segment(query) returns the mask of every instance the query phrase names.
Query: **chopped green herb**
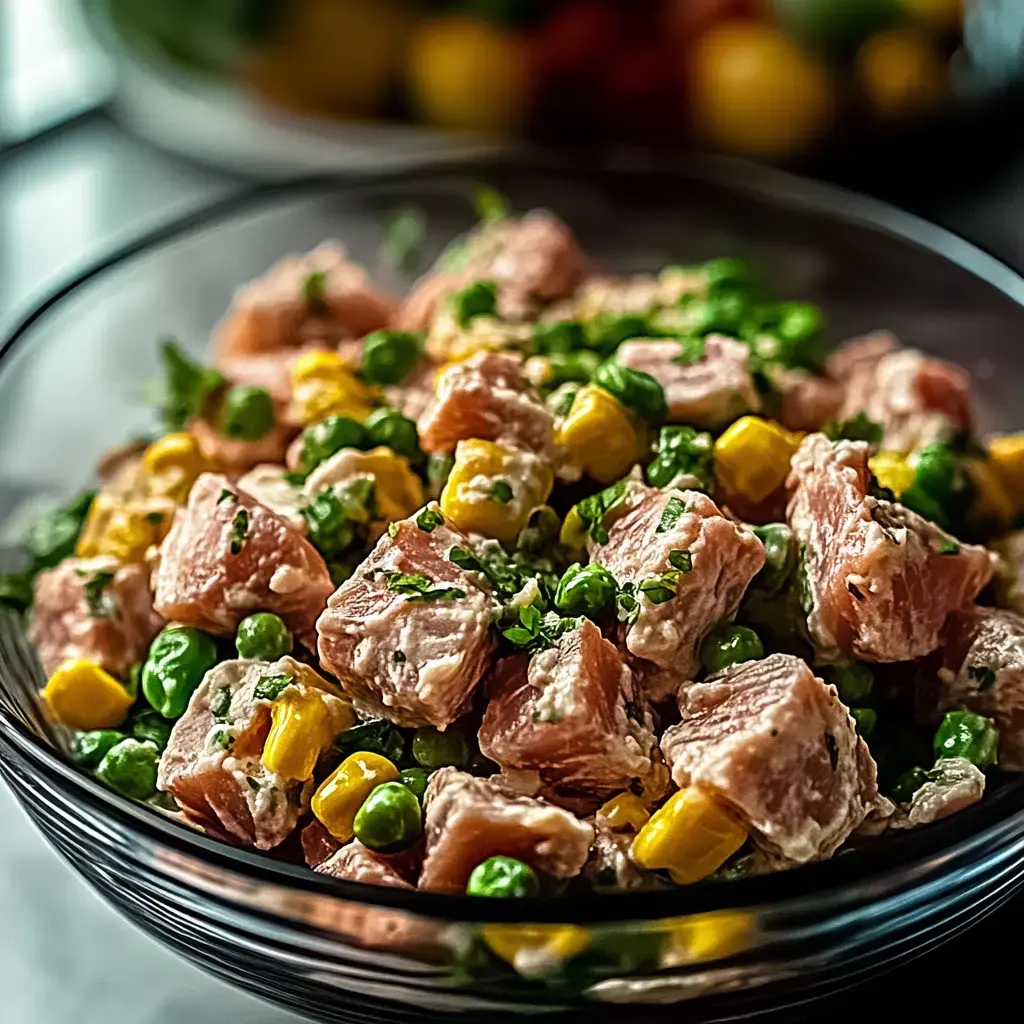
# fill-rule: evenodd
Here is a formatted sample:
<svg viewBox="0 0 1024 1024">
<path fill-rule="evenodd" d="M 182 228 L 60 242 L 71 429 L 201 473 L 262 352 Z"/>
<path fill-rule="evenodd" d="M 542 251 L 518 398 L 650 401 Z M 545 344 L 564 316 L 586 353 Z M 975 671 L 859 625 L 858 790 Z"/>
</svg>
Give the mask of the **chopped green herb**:
<svg viewBox="0 0 1024 1024">
<path fill-rule="evenodd" d="M 575 507 L 576 512 L 590 536 L 597 544 L 606 544 L 609 538 L 605 523 L 606 517 L 610 511 L 622 502 L 626 493 L 628 480 L 624 479 L 595 495 L 589 496 L 578 503 Z"/>
<path fill-rule="evenodd" d="M 575 617 L 563 618 L 553 611 L 544 615 L 536 605 L 532 604 L 519 609 L 518 624 L 503 630 L 503 635 L 514 647 L 527 648 L 532 652 L 549 649 L 563 633 L 579 627 L 585 619 Z"/>
<path fill-rule="evenodd" d="M 353 753 L 364 751 L 380 754 L 396 764 L 401 760 L 405 750 L 405 739 L 401 732 L 387 719 L 372 719 L 360 723 L 338 734 L 334 742 L 335 749 L 343 759 Z"/>
<path fill-rule="evenodd" d="M 24 611 L 31 605 L 33 597 L 33 581 L 31 573 L 12 573 L 0 575 L 0 604 L 18 611 Z"/>
<path fill-rule="evenodd" d="M 672 496 L 666 504 L 656 529 L 656 533 L 664 533 L 674 528 L 687 510 L 685 502 L 677 496 Z"/>
<path fill-rule="evenodd" d="M 690 572 L 692 568 L 692 557 L 691 552 L 682 550 L 675 549 L 670 551 L 669 556 L 669 562 L 672 567 L 684 573 Z"/>
<path fill-rule="evenodd" d="M 235 555 L 239 554 L 248 536 L 249 522 L 249 513 L 247 509 L 243 508 L 239 508 L 236 512 L 231 524 L 231 535 L 230 550 L 231 554 Z"/>
<path fill-rule="evenodd" d="M 76 570 L 77 575 L 83 579 L 83 590 L 89 615 L 95 619 L 107 619 L 115 617 L 118 611 L 116 603 L 106 591 L 113 582 L 115 574 L 110 570 L 98 570 L 92 573 L 82 570 Z"/>
<path fill-rule="evenodd" d="M 416 523 L 419 529 L 425 532 L 430 533 L 438 527 L 444 525 L 444 518 L 440 511 L 435 508 L 428 507 L 418 514 L 416 519 Z"/>
<path fill-rule="evenodd" d="M 145 519 L 147 523 L 154 525 L 160 525 L 164 520 L 164 513 L 160 511 L 153 511 L 146 514 Z"/>
<path fill-rule="evenodd" d="M 477 215 L 482 222 L 489 223 L 499 221 L 506 218 L 509 214 L 510 206 L 508 199 L 502 193 L 490 186 L 483 185 L 477 188 L 474 200 L 474 207 Z"/>
<path fill-rule="evenodd" d="M 235 499 L 233 492 L 227 489 L 222 489 L 218 498 L 217 503 L 218 505 L 227 501 L 234 501 Z"/>
<path fill-rule="evenodd" d="M 450 551 L 447 559 L 466 571 L 471 571 L 484 572 L 484 566 L 476 556 L 464 548 L 455 545 Z"/>
<path fill-rule="evenodd" d="M 680 352 L 672 361 L 677 364 L 686 366 L 691 365 L 701 360 L 705 354 L 706 343 L 704 338 L 699 336 L 694 336 L 685 338 L 679 340 Z"/>
<path fill-rule="evenodd" d="M 503 504 L 508 504 L 513 499 L 513 490 L 510 484 L 505 479 L 495 479 L 491 486 L 488 497 L 492 501 Z"/>
<path fill-rule="evenodd" d="M 309 307 L 319 310 L 324 306 L 326 291 L 326 271 L 313 271 L 306 275 L 302 283 L 302 299 Z"/>
<path fill-rule="evenodd" d="M 652 604 L 662 604 L 676 596 L 675 584 L 678 577 L 670 578 L 670 574 L 666 573 L 660 575 L 652 576 L 645 579 L 639 584 L 639 589 Z"/>
<path fill-rule="evenodd" d="M 959 543 L 954 539 L 950 537 L 944 537 L 940 540 L 938 550 L 941 555 L 958 555 L 961 549 Z"/>
<path fill-rule="evenodd" d="M 655 458 L 647 468 L 647 480 L 653 487 L 666 487 L 679 476 L 695 477 L 701 490 L 710 492 L 714 486 L 714 443 L 710 433 L 697 431 L 688 426 L 669 426 L 661 428 Z"/>
<path fill-rule="evenodd" d="M 228 721 L 228 714 L 232 698 L 232 690 L 227 686 L 222 686 L 213 692 L 209 701 L 209 709 L 215 720 L 222 723 Z"/>
<path fill-rule="evenodd" d="M 880 424 L 872 420 L 863 412 L 859 412 L 853 417 L 827 425 L 825 429 L 826 434 L 834 441 L 846 440 L 851 441 L 862 441 L 874 446 L 881 443 L 883 436 L 883 428 Z"/>
<path fill-rule="evenodd" d="M 450 307 L 455 318 L 460 327 L 467 328 L 471 320 L 479 316 L 495 316 L 497 312 L 497 299 L 498 285 L 493 281 L 477 281 L 461 291 L 453 293 L 449 298 Z"/>
<path fill-rule="evenodd" d="M 461 599 L 466 597 L 466 593 L 463 589 L 455 587 L 435 587 L 432 581 L 425 575 L 404 573 L 394 570 L 383 570 L 382 573 L 389 589 L 398 594 L 405 596 L 410 603 L 443 600 Z"/>
<path fill-rule="evenodd" d="M 212 734 L 209 741 L 211 747 L 215 749 L 221 749 L 225 750 L 229 749 L 233 742 L 234 736 L 226 729 L 221 728 Z"/>
<path fill-rule="evenodd" d="M 401 664 L 406 662 L 407 658 L 405 654 L 402 650 L 399 649 L 394 652 L 393 657 L 394 662 Z"/>
<path fill-rule="evenodd" d="M 281 674 L 261 677 L 254 689 L 254 699 L 259 699 L 273 701 L 277 699 L 286 688 L 294 683 L 293 677 Z"/>
<path fill-rule="evenodd" d="M 427 217 L 422 208 L 407 206 L 394 210 L 383 227 L 380 251 L 382 262 L 398 271 L 411 272 L 418 267 L 422 259 L 424 242 L 427 229 Z"/>
<path fill-rule="evenodd" d="M 399 531 L 400 527 L 400 523 L 396 521 L 389 523 L 388 528 L 388 533 L 391 538 L 396 537 Z M 431 532 L 429 529 L 427 532 Z"/>
<path fill-rule="evenodd" d="M 245 779 L 248 786 L 251 790 L 255 792 L 260 789 L 260 783 L 255 779 L 249 776 L 246 776 Z"/>
<path fill-rule="evenodd" d="M 181 430 L 188 420 L 200 415 L 210 394 L 224 383 L 224 376 L 216 370 L 208 369 L 191 361 L 173 340 L 165 340 L 161 347 L 165 373 L 162 408 L 164 422 L 170 430 Z"/>
</svg>

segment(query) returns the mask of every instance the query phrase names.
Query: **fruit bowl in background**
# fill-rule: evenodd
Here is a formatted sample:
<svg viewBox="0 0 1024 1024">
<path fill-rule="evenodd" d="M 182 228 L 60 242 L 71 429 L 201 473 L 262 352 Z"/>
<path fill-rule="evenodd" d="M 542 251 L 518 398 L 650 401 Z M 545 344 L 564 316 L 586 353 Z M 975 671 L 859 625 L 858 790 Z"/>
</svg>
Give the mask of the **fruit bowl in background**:
<svg viewBox="0 0 1024 1024">
<path fill-rule="evenodd" d="M 248 991 L 323 1021 L 445 1021 L 466 1013 L 599 1008 L 606 1019 L 636 1019 L 635 1003 L 688 1005 L 644 1006 L 644 1019 L 708 1021 L 825 996 L 950 937 L 1000 905 L 1024 883 L 1024 776 L 1003 777 L 981 803 L 945 820 L 797 870 L 667 891 L 504 901 L 444 896 L 335 880 L 308 870 L 288 843 L 271 856 L 227 845 L 114 794 L 72 762 L 62 735 L 39 714 L 40 671 L 17 617 L 0 608 L 0 773 L 45 837 L 106 900 L 152 936 L 202 967 Z M 409 280 L 380 274 L 382 228 L 397 208 L 417 207 L 426 219 L 425 262 L 475 220 L 471 199 L 482 177 L 506 194 L 517 211 L 545 205 L 563 216 L 600 267 L 620 274 L 729 253 L 767 268 L 772 288 L 824 306 L 836 339 L 886 326 L 908 343 L 967 364 L 977 377 L 981 431 L 1019 424 L 1024 381 L 997 368 L 1016 366 L 1024 323 L 1024 280 L 980 251 L 935 227 L 851 194 L 726 160 L 685 163 L 674 175 L 570 171 L 551 166 L 476 165 L 435 173 L 261 187 L 156 232 L 71 280 L 29 316 L 0 350 L 0 518 L 17 516 L 18 505 L 65 497 L 83 485 L 98 454 L 155 424 L 142 387 L 156 373 L 157 339 L 170 334 L 198 355 L 236 287 L 281 257 L 335 235 L 397 295 Z"/>
<path fill-rule="evenodd" d="M 274 173 L 305 167 L 354 167 L 383 160 L 392 165 L 480 152 L 521 139 L 556 147 L 639 147 L 664 155 L 685 147 L 732 152 L 787 163 L 826 158 L 840 165 L 853 152 L 926 127 L 948 136 L 948 118 L 1001 102 L 1024 70 L 1024 7 L 1013 0 L 778 0 L 158 0 L 82 0 L 97 35 L 120 63 L 120 107 L 134 128 L 177 150 L 240 170 Z"/>
</svg>

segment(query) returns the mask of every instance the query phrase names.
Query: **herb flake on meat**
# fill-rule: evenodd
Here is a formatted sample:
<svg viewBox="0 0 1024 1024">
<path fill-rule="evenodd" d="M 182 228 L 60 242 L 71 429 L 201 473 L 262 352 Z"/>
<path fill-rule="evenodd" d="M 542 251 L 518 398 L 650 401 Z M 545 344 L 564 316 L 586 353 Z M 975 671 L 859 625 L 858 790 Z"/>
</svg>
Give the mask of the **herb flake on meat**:
<svg viewBox="0 0 1024 1024">
<path fill-rule="evenodd" d="M 457 587 L 438 587 L 426 576 L 416 573 L 405 573 L 395 570 L 381 570 L 387 585 L 392 592 L 406 597 L 409 603 L 461 599 L 466 597 L 466 591 Z"/>
<path fill-rule="evenodd" d="M 236 555 L 240 553 L 247 538 L 250 520 L 248 510 L 244 508 L 239 508 L 232 519 L 230 549 L 231 554 Z"/>
<path fill-rule="evenodd" d="M 259 699 L 273 701 L 277 700 L 284 690 L 295 682 L 290 675 L 278 674 L 280 675 L 264 676 L 258 681 L 254 689 L 254 698 Z"/>
<path fill-rule="evenodd" d="M 78 570 L 78 575 L 84 578 L 83 585 L 83 590 L 89 615 L 94 619 L 110 619 L 116 617 L 118 612 L 117 603 L 107 591 L 114 580 L 115 573 L 110 570 L 98 570 L 92 573 L 88 573 L 82 570 Z"/>
<path fill-rule="evenodd" d="M 417 515 L 416 524 L 419 529 L 425 532 L 430 533 L 439 526 L 444 525 L 444 517 L 437 509 L 431 508 L 426 508 Z M 390 524 L 393 526 L 397 524 Z"/>
</svg>

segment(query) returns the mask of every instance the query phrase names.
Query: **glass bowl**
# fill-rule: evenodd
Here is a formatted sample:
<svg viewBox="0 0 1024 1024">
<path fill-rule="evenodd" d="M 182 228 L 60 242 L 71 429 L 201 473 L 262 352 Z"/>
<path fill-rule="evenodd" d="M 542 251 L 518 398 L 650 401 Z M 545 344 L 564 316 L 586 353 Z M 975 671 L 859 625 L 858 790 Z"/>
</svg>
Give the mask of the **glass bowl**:
<svg viewBox="0 0 1024 1024">
<path fill-rule="evenodd" d="M 632 1005 L 686 1002 L 693 1021 L 804 1003 L 947 939 L 1005 901 L 1024 880 L 1024 778 L 998 780 L 981 804 L 926 829 L 884 838 L 824 863 L 774 875 L 659 892 L 503 902 L 409 892 L 329 879 L 305 869 L 290 846 L 271 857 L 233 848 L 113 794 L 73 764 L 65 736 L 42 717 L 34 700 L 42 675 L 17 617 L 0 616 L 0 769 L 20 802 L 49 841 L 100 894 L 145 931 L 203 968 L 257 995 L 324 1021 L 442 1019 L 473 1013 L 542 1012 L 606 1004 L 603 1014 L 626 1017 Z M 505 165 L 356 181 L 319 180 L 256 189 L 151 234 L 74 278 L 28 317 L 0 352 L 0 519 L 11 532 L 41 498 L 60 499 L 86 482 L 91 464 L 105 449 L 156 426 L 143 394 L 156 372 L 156 338 L 172 334 L 199 354 L 235 288 L 283 255 L 336 236 L 396 290 L 406 285 L 378 259 L 382 223 L 398 206 L 419 205 L 428 215 L 425 259 L 473 221 L 472 196 L 481 178 L 508 193 L 516 209 L 547 205 L 567 218 L 598 265 L 622 273 L 726 254 L 745 256 L 766 268 L 779 295 L 824 303 L 837 339 L 885 326 L 909 343 L 967 364 L 977 376 L 980 430 L 1009 425 L 1005 415 L 1024 406 L 1024 379 L 1013 372 L 1024 327 L 1024 280 L 976 248 L 932 226 L 858 196 L 743 164 L 718 160 L 693 163 L 670 175 Z"/>
</svg>

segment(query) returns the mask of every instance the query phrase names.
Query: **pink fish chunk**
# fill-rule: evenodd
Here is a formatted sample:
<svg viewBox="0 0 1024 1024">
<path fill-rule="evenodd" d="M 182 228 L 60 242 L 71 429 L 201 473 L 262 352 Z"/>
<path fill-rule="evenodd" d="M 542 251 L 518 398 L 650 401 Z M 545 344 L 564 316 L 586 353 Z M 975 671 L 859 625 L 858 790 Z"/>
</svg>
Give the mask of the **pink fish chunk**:
<svg viewBox="0 0 1024 1024">
<path fill-rule="evenodd" d="M 996 558 L 983 547 L 959 544 L 924 518 L 896 504 L 868 495 L 868 446 L 861 442 L 831 442 L 822 434 L 806 437 L 793 459 L 789 481 L 788 519 L 802 551 L 807 627 L 811 639 L 824 655 L 841 651 L 862 659 L 879 662 L 913 661 L 938 647 L 942 626 L 951 612 L 967 607 L 992 577 Z"/>
<path fill-rule="evenodd" d="M 461 714 L 490 659 L 494 644 L 490 628 L 495 604 L 489 586 L 479 574 L 460 569 L 449 557 L 453 547 L 471 548 L 465 537 L 446 523 L 429 532 L 417 525 L 415 518 L 397 523 L 381 537 L 371 555 L 335 593 L 317 622 L 318 650 L 323 666 L 337 677 L 346 695 L 363 715 L 388 718 L 404 727 L 432 725 L 442 729 Z M 447 591 L 439 596 L 404 593 L 397 578 L 402 573 L 424 578 L 435 591 Z"/>
<path fill-rule="evenodd" d="M 165 618 L 197 627 L 217 635 L 232 635 L 241 619 L 257 610 L 277 613 L 293 631 L 300 635 L 309 634 L 334 588 L 323 559 L 295 526 L 229 482 L 225 476 L 203 473 L 192 488 L 187 507 L 178 511 L 170 531 L 160 548 L 160 561 L 154 577 L 155 607 Z"/>
<path fill-rule="evenodd" d="M 772 382 L 779 396 L 780 407 L 778 419 L 787 429 L 806 432 L 817 431 L 836 418 L 843 400 L 843 391 L 841 385 L 829 378 L 816 375 L 805 369 L 788 369 L 772 374 Z"/>
<path fill-rule="evenodd" d="M 1013 612 L 981 607 L 973 607 L 952 614 L 947 622 L 942 647 L 943 664 L 939 672 L 938 708 L 941 713 L 956 709 L 970 710 L 994 719 L 999 731 L 999 765 L 1007 771 L 1024 771 L 1024 617 Z"/>
<path fill-rule="evenodd" d="M 214 342 L 216 364 L 236 356 L 271 353 L 312 343 L 336 344 L 345 338 L 358 338 L 387 324 L 393 314 L 393 304 L 373 287 L 364 268 L 350 261 L 338 246 L 324 244 L 302 256 L 291 256 L 275 264 L 265 276 L 237 290 L 232 306 L 217 329 Z M 310 275 L 315 275 L 310 286 Z"/>
<path fill-rule="evenodd" d="M 535 654 L 527 661 L 524 655 L 504 659 L 495 670 L 488 687 L 490 697 L 479 734 L 480 750 L 502 768 L 537 772 L 550 799 L 559 803 L 559 794 L 599 796 L 626 788 L 633 779 L 648 774 L 651 767 L 651 753 L 656 745 L 650 714 L 646 711 L 636 681 L 613 644 L 603 638 L 595 623 L 585 618 L 581 626 L 563 634 L 550 649 Z"/>
<path fill-rule="evenodd" d="M 351 720 L 345 702 L 310 668 L 287 657 L 273 663 L 249 660 L 224 661 L 210 670 L 191 698 L 185 714 L 175 724 L 159 765 L 158 788 L 172 794 L 188 820 L 227 841 L 268 850 L 280 844 L 292 831 L 307 809 L 316 784 L 313 778 L 301 782 L 268 770 L 262 761 L 262 751 L 271 726 L 271 700 L 256 694 L 257 686 L 263 678 L 286 675 L 292 677 L 297 688 L 318 691 L 337 732 Z"/>
<path fill-rule="evenodd" d="M 498 313 L 505 318 L 519 320 L 532 318 L 543 304 L 571 295 L 584 275 L 583 256 L 569 228 L 554 215 L 535 210 L 519 219 L 506 219 L 484 225 L 469 235 L 458 250 L 446 252 L 435 268 L 419 281 L 396 313 L 395 325 L 398 329 L 421 330 L 429 327 L 440 307 L 450 294 L 478 280 L 491 280 L 499 285 Z"/>
<path fill-rule="evenodd" d="M 719 797 L 748 826 L 756 843 L 790 863 L 803 863 L 831 855 L 863 820 L 877 799 L 876 766 L 835 689 L 816 677 L 800 658 L 776 653 L 763 660 L 743 663 L 683 689 L 680 695 L 681 722 L 665 731 L 661 746 L 677 786 L 696 786 Z"/>
<path fill-rule="evenodd" d="M 670 422 L 687 424 L 702 428 L 713 429 L 724 426 L 743 413 L 760 410 L 761 403 L 749 367 L 749 346 L 723 336 L 713 335 L 706 339 L 703 357 L 692 363 L 676 362 L 683 350 L 679 342 L 672 340 L 630 340 L 622 344 L 616 353 L 616 361 L 629 368 L 648 373 L 660 383 L 665 392 Z"/>
<path fill-rule="evenodd" d="M 409 889 L 413 888 L 386 859 L 374 853 L 356 839 L 342 847 L 314 868 L 318 872 L 336 878 L 368 884 L 381 885 L 389 887 Z"/>
<path fill-rule="evenodd" d="M 424 799 L 426 855 L 419 882 L 419 889 L 447 893 L 463 893 L 473 868 L 491 856 L 502 855 L 518 858 L 543 874 L 562 879 L 578 875 L 585 865 L 594 836 L 593 827 L 577 819 L 572 813 L 539 799 L 518 795 L 493 780 L 478 778 L 452 768 L 442 768 L 431 776 Z"/>
<path fill-rule="evenodd" d="M 122 565 L 112 558 L 98 557 L 89 559 L 71 558 L 40 574 L 36 580 L 32 617 L 28 632 L 29 641 L 35 646 L 46 674 L 50 675 L 66 660 L 81 659 L 95 662 L 115 676 L 125 677 L 133 665 L 144 660 L 151 642 L 162 627 L 164 621 L 153 609 L 148 569 L 138 564 Z"/>
<path fill-rule="evenodd" d="M 504 443 L 511 447 L 540 453 L 550 448 L 553 439 L 554 423 L 553 417 L 524 373 L 521 359 L 509 353 L 481 352 L 464 361 L 450 366 L 439 375 L 435 394 L 420 422 L 420 441 L 425 451 L 432 453 L 452 452 L 459 441 L 474 438 Z"/>
<path fill-rule="evenodd" d="M 636 505 L 610 528 L 607 544 L 593 546 L 590 559 L 606 567 L 621 584 L 634 584 L 640 608 L 634 622 L 623 624 L 622 633 L 626 649 L 635 658 L 646 696 L 656 703 L 698 672 L 700 643 L 712 628 L 733 618 L 748 585 L 764 564 L 764 547 L 748 528 L 725 518 L 712 500 L 702 492 L 640 488 Z M 639 587 L 673 569 L 670 560 L 673 551 L 689 554 L 690 570 L 678 573 L 674 598 L 655 604 Z"/>
<path fill-rule="evenodd" d="M 882 448 L 911 451 L 930 443 L 944 440 L 961 430 L 969 430 L 972 423 L 972 390 L 970 376 L 964 369 L 913 349 L 902 349 L 891 335 L 879 333 L 849 343 L 830 358 L 825 370 L 841 386 L 844 398 L 838 413 L 838 418 L 848 418 L 862 412 L 883 426 Z"/>
</svg>

